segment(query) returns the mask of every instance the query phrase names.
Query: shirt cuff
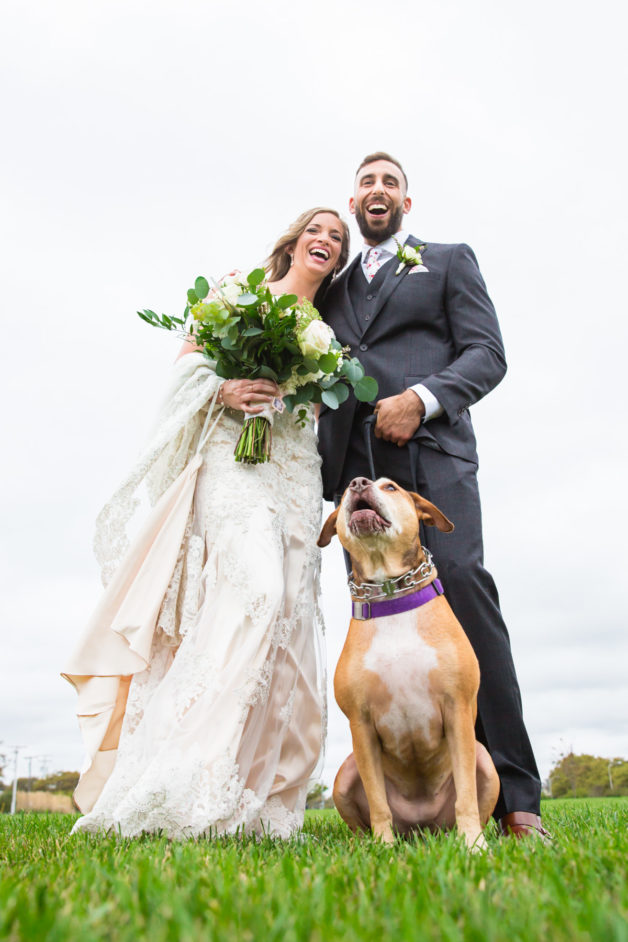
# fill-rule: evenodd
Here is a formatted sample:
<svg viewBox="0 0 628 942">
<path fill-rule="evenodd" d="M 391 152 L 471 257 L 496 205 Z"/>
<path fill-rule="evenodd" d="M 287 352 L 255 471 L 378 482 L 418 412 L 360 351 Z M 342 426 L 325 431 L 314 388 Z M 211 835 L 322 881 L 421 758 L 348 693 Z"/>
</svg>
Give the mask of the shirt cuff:
<svg viewBox="0 0 628 942">
<path fill-rule="evenodd" d="M 439 401 L 424 385 L 420 384 L 409 387 L 418 395 L 423 402 L 425 407 L 425 414 L 423 418 L 423 423 L 444 413 L 444 410 Z"/>
</svg>

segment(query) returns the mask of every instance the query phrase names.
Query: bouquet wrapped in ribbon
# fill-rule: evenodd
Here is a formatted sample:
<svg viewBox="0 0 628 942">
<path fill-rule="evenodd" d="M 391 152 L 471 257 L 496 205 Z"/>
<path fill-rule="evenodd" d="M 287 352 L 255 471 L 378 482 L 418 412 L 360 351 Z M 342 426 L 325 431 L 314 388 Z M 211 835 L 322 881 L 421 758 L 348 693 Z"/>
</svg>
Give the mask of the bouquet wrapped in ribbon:
<svg viewBox="0 0 628 942">
<path fill-rule="evenodd" d="M 378 396 L 377 381 L 365 375 L 363 367 L 336 339 L 332 329 L 322 321 L 318 312 L 309 301 L 298 302 L 297 295 L 285 294 L 275 298 L 264 281 L 265 271 L 259 267 L 246 275 L 239 273 L 226 277 L 211 290 L 207 279 L 201 276 L 196 279 L 194 287 L 187 292 L 187 303 L 182 317 L 159 315 L 150 310 L 138 311 L 139 316 L 150 325 L 176 332 L 194 341 L 214 364 L 217 375 L 226 379 L 270 379 L 277 383 L 280 393 L 269 410 L 246 419 L 235 452 L 235 460 L 253 464 L 269 460 L 271 452 L 273 410 L 295 412 L 297 422 L 303 425 L 306 420 L 308 403 L 324 403 L 334 410 L 348 398 L 350 386 L 359 401 L 371 402 Z"/>
</svg>

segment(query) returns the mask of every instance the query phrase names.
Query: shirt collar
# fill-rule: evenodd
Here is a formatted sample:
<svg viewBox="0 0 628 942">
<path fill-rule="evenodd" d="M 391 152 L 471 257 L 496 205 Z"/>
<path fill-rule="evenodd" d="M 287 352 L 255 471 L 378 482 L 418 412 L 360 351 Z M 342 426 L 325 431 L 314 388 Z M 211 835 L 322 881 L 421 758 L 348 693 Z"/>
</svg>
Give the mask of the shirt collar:
<svg viewBox="0 0 628 942">
<path fill-rule="evenodd" d="M 380 243 L 376 246 L 371 246 L 364 243 L 362 247 L 362 261 L 364 264 L 369 251 L 373 248 L 377 248 L 385 255 L 387 254 L 391 256 L 395 255 L 397 251 L 397 243 L 404 245 L 410 235 L 402 229 L 398 231 L 395 235 Z"/>
</svg>

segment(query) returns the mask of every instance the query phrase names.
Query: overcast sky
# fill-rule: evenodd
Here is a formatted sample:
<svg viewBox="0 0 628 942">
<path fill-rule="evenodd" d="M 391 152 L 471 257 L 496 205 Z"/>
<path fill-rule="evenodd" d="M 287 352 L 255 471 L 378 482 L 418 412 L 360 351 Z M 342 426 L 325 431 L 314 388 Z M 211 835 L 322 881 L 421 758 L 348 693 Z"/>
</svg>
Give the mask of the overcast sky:
<svg viewBox="0 0 628 942">
<path fill-rule="evenodd" d="M 407 168 L 414 205 L 407 226 L 421 240 L 471 243 L 499 313 L 509 361 L 507 379 L 471 412 L 478 435 L 487 565 L 496 578 L 511 636 L 529 730 L 543 776 L 562 750 L 628 757 L 628 642 L 626 634 L 626 448 L 625 388 L 627 235 L 625 110 L 626 60 L 619 2 L 440 0 L 436 3 L 323 0 L 308 5 L 285 0 L 217 4 L 211 0 L 4 0 L 0 28 L 2 117 L 0 242 L 3 388 L 2 543 L 0 742 L 23 745 L 22 756 L 48 756 L 48 769 L 78 768 L 82 760 L 73 689 L 58 676 L 99 595 L 99 575 L 90 549 L 95 515 L 130 466 L 150 427 L 178 341 L 148 328 L 133 313 L 142 306 L 177 314 L 195 276 L 255 265 L 299 211 L 323 203 L 346 211 L 356 165 L 367 152 L 385 148 Z M 349 609 L 337 542 L 324 553 L 324 591 L 330 676 L 342 645 Z M 326 783 L 350 749 L 347 722 L 331 702 Z M 352 223 L 354 252 L 361 244 Z"/>
</svg>

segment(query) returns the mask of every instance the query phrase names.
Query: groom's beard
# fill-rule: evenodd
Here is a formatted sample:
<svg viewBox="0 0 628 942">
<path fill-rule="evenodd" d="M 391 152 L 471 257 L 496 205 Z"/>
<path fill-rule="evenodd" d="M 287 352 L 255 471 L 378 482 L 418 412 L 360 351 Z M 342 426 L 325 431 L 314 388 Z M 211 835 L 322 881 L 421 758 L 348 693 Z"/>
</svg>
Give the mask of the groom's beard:
<svg viewBox="0 0 628 942">
<path fill-rule="evenodd" d="M 373 228 L 369 219 L 360 210 L 356 205 L 355 212 L 356 220 L 361 233 L 364 239 L 374 241 L 378 244 L 385 241 L 398 232 L 402 228 L 401 224 L 403 216 L 403 205 L 401 205 L 395 211 L 391 213 L 388 225 L 384 228 Z"/>
</svg>

